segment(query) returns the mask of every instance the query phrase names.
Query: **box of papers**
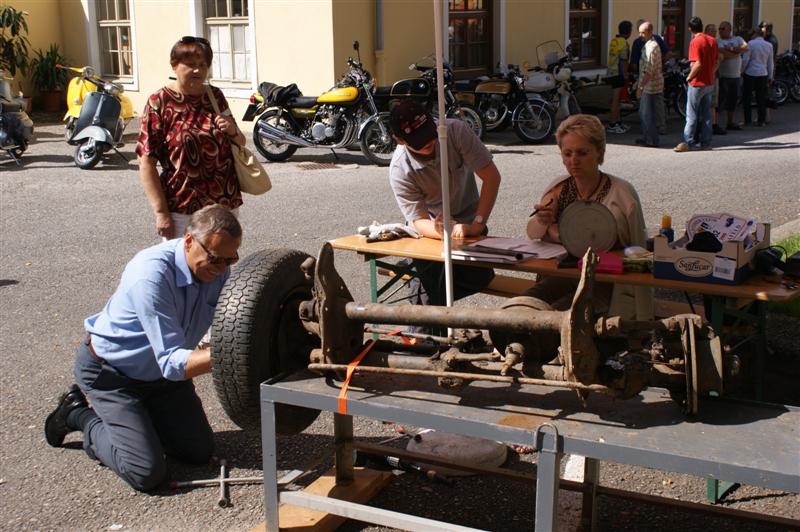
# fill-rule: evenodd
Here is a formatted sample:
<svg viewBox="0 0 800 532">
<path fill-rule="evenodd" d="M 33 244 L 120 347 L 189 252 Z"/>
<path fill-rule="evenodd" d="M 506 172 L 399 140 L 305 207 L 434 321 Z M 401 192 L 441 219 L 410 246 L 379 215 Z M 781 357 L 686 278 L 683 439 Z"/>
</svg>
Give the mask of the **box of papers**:
<svg viewBox="0 0 800 532">
<path fill-rule="evenodd" d="M 657 278 L 735 285 L 744 282 L 753 270 L 751 263 L 757 251 L 769 245 L 769 224 L 757 223 L 754 232 L 745 239 L 722 241 L 722 249 L 717 252 L 704 252 L 687 250 L 685 246 L 690 239 L 686 236 L 670 244 L 665 236 L 659 235 L 654 238 L 654 254 L 653 275 Z"/>
</svg>

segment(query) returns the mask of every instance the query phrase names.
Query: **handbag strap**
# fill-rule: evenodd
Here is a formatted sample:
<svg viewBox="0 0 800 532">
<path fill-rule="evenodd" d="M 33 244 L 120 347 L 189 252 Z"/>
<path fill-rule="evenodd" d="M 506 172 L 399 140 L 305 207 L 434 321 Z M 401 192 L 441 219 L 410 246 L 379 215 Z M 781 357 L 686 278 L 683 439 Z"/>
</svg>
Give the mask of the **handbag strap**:
<svg viewBox="0 0 800 532">
<path fill-rule="evenodd" d="M 205 89 L 208 96 L 211 104 L 214 111 L 217 115 L 221 115 L 216 98 L 212 90 L 210 85 L 205 85 Z M 230 143 L 239 146 L 239 144 L 233 139 L 235 138 L 230 138 Z M 238 125 L 237 128 L 238 130 Z"/>
<path fill-rule="evenodd" d="M 217 115 L 221 114 L 218 105 L 216 98 L 212 90 L 210 85 L 205 85 L 205 89 L 210 101 L 212 108 Z"/>
</svg>

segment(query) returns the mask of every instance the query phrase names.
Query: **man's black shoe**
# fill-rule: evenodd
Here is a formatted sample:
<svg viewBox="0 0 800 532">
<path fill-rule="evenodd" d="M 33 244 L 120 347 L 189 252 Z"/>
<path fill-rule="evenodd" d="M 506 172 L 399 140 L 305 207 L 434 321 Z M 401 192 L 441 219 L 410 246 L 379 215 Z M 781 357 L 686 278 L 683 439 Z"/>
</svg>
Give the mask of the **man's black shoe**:
<svg viewBox="0 0 800 532">
<path fill-rule="evenodd" d="M 728 124 L 726 129 L 729 130 L 738 131 L 742 130 L 742 128 L 739 124 L 733 123 L 729 124 Z"/>
<path fill-rule="evenodd" d="M 45 433 L 48 444 L 54 447 L 58 447 L 62 446 L 65 436 L 74 430 L 67 425 L 67 417 L 72 410 L 81 407 L 89 407 L 84 395 L 80 389 L 76 384 L 72 384 L 66 393 L 61 395 L 58 405 L 55 410 L 48 415 L 45 422 Z"/>
<path fill-rule="evenodd" d="M 724 135 L 726 134 L 726 130 L 717 124 L 713 124 L 712 131 L 714 135 Z"/>
</svg>

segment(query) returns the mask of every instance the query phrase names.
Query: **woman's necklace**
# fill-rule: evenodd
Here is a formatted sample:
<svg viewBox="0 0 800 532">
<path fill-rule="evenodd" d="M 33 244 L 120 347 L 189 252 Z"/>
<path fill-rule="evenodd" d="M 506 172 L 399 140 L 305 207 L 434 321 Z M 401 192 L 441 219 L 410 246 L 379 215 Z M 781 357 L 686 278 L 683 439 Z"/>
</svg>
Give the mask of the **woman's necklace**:
<svg viewBox="0 0 800 532">
<path fill-rule="evenodd" d="M 592 198 L 598 191 L 604 180 L 603 177 L 603 173 L 599 171 L 599 179 L 597 185 L 589 195 L 582 198 L 579 192 L 579 190 L 577 195 L 579 200 L 588 200 Z M 577 190 L 577 180 L 576 182 L 576 192 Z"/>
</svg>

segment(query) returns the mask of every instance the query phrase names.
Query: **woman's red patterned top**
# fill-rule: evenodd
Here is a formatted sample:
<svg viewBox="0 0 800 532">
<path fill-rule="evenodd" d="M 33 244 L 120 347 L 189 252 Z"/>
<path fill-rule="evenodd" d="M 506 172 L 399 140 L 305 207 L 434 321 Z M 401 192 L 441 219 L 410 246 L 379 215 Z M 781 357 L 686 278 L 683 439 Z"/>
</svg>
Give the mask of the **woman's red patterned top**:
<svg viewBox="0 0 800 532">
<path fill-rule="evenodd" d="M 242 197 L 234 164 L 229 136 L 213 124 L 214 112 L 207 94 L 197 95 L 184 95 L 165 86 L 149 97 L 143 112 L 136 150 L 139 156 L 147 155 L 155 158 L 161 166 L 160 178 L 170 212 L 191 214 L 205 206 L 216 203 L 235 208 L 242 204 Z M 221 113 L 228 111 L 227 101 L 219 88 L 212 87 Z"/>
</svg>

